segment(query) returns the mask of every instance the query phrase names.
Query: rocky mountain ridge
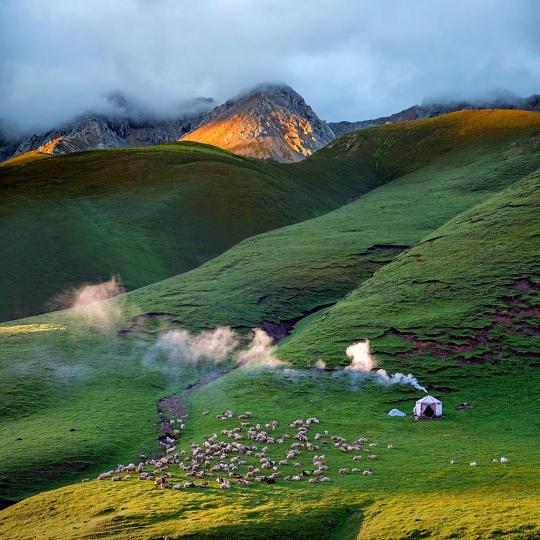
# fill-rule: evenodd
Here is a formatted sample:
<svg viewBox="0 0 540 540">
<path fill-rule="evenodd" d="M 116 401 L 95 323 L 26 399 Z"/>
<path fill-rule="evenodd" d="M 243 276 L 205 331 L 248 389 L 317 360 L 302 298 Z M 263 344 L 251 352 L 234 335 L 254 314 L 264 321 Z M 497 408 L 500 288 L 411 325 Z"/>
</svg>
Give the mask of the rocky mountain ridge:
<svg viewBox="0 0 540 540">
<path fill-rule="evenodd" d="M 282 162 L 293 162 L 302 160 L 332 141 L 336 136 L 324 121 L 320 120 L 313 110 L 295 90 L 285 85 L 261 85 L 248 93 L 228 101 L 211 112 L 198 128 L 184 135 L 181 139 L 211 144 L 241 155 L 262 159 L 272 159 Z"/>
<path fill-rule="evenodd" d="M 368 120 L 353 122 L 348 121 L 334 122 L 328 123 L 337 138 L 342 134 L 350 132 L 390 123 L 434 117 L 453 112 L 464 110 L 495 109 L 514 109 L 540 112 L 540 94 L 535 94 L 525 98 L 500 98 L 492 100 L 475 102 L 461 101 L 441 103 L 428 103 L 421 105 L 416 105 L 391 115 Z"/>
<path fill-rule="evenodd" d="M 526 98 L 504 97 L 482 102 L 468 102 L 428 103 L 414 106 L 388 116 L 354 122 L 347 121 L 326 123 L 322 121 L 298 93 L 287 85 L 268 84 L 259 86 L 250 91 L 213 108 L 214 100 L 200 97 L 184 108 L 187 112 L 172 118 L 155 118 L 129 103 L 124 96 L 115 94 L 109 97 L 116 113 L 111 115 L 88 113 L 43 133 L 37 133 L 19 140 L 10 140 L 2 137 L 0 128 L 0 161 L 32 151 L 55 155 L 92 149 L 137 147 L 181 140 L 190 140 L 211 144 L 241 155 L 262 159 L 272 159 L 282 162 L 295 162 L 306 158 L 344 133 L 395 122 L 434 117 L 460 110 L 483 109 L 513 109 L 540 111 L 540 93 Z"/>
<path fill-rule="evenodd" d="M 153 145 L 177 140 L 180 135 L 193 129 L 204 119 L 206 112 L 201 112 L 170 119 L 156 119 L 140 117 L 118 116 L 108 116 L 92 113 L 88 113 L 77 118 L 73 121 L 43 133 L 34 134 L 19 141 L 12 142 L 0 140 L 0 160 L 7 159 L 34 150 L 44 153 L 56 155 L 67 153 L 93 149 L 135 147 Z"/>
</svg>

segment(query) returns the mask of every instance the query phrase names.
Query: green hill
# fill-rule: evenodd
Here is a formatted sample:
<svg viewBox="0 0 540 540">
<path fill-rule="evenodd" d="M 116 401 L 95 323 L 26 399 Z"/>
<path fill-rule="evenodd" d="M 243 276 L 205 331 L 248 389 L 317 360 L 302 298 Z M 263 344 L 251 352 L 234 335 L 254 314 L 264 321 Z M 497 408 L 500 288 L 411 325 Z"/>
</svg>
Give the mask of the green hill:
<svg viewBox="0 0 540 540">
<path fill-rule="evenodd" d="M 364 148 L 380 148 L 377 168 L 381 176 L 392 180 L 364 195 L 355 201 L 323 216 L 247 239 L 222 255 L 195 270 L 138 290 L 127 296 L 142 310 L 163 312 L 165 322 L 173 318 L 178 324 L 200 329 L 225 324 L 242 329 L 259 326 L 263 320 L 273 324 L 291 322 L 335 302 L 397 255 L 461 212 L 523 177 L 540 166 L 540 141 L 536 135 L 540 130 L 540 114 L 528 113 L 472 111 L 452 114 L 435 119 L 385 126 L 342 137 L 319 153 L 352 163 Z M 401 170 L 406 173 L 394 179 Z"/>
<path fill-rule="evenodd" d="M 315 216 L 337 207 L 375 186 L 379 181 L 369 165 L 360 168 L 338 163 L 330 169 L 323 161 L 286 167 L 278 164 L 242 158 L 216 148 L 195 143 L 184 142 L 136 149 L 91 151 L 40 160 L 18 159 L 0 167 L 0 244 L 2 248 L 0 267 L 0 320 L 9 320 L 47 311 L 56 306 L 55 297 L 73 287 L 106 280 L 119 274 L 128 290 L 189 270 L 212 258 L 246 237 Z"/>
<path fill-rule="evenodd" d="M 444 373 L 441 378 L 448 378 L 445 368 L 451 360 L 475 365 L 478 378 L 483 376 L 486 362 L 510 371 L 538 364 L 540 343 L 536 329 L 539 321 L 540 227 L 538 220 L 540 209 L 540 169 L 479 205 L 449 221 L 402 254 L 316 320 L 300 329 L 282 348 L 283 356 L 301 364 L 322 357 L 338 364 L 347 361 L 343 352 L 348 343 L 368 337 L 376 351 L 393 357 L 391 367 L 429 370 L 438 365 Z"/>
<path fill-rule="evenodd" d="M 537 337 L 533 326 L 538 313 L 538 210 L 540 121 L 534 113 L 472 111 L 346 135 L 305 163 L 312 167 L 374 168 L 379 186 L 346 206 L 306 221 L 252 237 L 192 271 L 126 294 L 118 300 L 125 310 L 105 332 L 90 329 L 69 310 L 0 325 L 1 366 L 0 489 L 6 498 L 20 498 L 87 476 L 157 451 L 156 401 L 174 393 L 191 414 L 176 448 L 190 451 L 190 444 L 240 424 L 238 419 L 224 422 L 215 418 L 219 412 L 253 410 L 256 422 L 279 421 L 278 432 L 294 433 L 289 422 L 316 414 L 322 422 L 317 428 L 352 440 L 364 436 L 379 443 L 377 461 L 361 461 L 361 468 L 373 467 L 373 477 L 337 474 L 338 468 L 354 466 L 351 457 L 328 444 L 325 448 L 331 484 L 280 481 L 274 486 L 256 483 L 244 488 L 198 490 L 161 490 L 149 482 L 90 482 L 41 493 L 0 513 L 0 535 L 16 539 L 23 521 L 27 537 L 159 538 L 164 537 L 311 538 L 315 535 L 342 538 L 538 537 L 540 468 L 537 444 L 538 421 L 535 406 L 526 406 L 538 387 Z M 149 357 L 158 330 L 187 327 L 197 330 L 228 324 L 242 331 L 265 322 L 295 327 L 276 352 L 295 366 L 293 370 L 236 369 L 206 384 L 187 387 L 230 364 L 161 365 Z M 315 358 L 324 358 L 331 367 L 345 364 L 344 347 L 369 337 L 380 364 L 390 372 L 410 371 L 444 402 L 445 419 L 429 423 L 385 416 L 390 407 L 409 412 L 419 393 L 408 386 L 382 386 L 347 373 L 310 370 Z M 283 459 L 287 444 L 270 448 L 272 459 Z M 298 458 L 303 468 L 310 466 L 313 453 L 305 451 Z M 490 463 L 493 456 L 511 458 L 508 466 Z M 186 474 L 173 466 L 174 474 L 183 481 Z M 285 475 L 297 470 L 291 464 L 283 466 Z M 472 403 L 473 409 L 458 409 L 462 402 Z"/>
</svg>

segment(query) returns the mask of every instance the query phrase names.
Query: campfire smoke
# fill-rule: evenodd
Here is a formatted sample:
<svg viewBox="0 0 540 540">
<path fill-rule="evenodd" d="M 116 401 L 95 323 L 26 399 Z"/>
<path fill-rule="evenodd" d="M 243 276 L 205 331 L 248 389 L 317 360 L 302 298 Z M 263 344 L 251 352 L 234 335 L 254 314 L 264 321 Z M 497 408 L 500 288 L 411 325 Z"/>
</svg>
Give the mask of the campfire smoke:
<svg viewBox="0 0 540 540">
<path fill-rule="evenodd" d="M 113 325 L 114 321 L 119 319 L 122 315 L 122 308 L 119 302 L 113 298 L 125 292 L 117 277 L 113 277 L 108 281 L 100 284 L 86 285 L 64 295 L 59 299 L 65 308 L 71 308 L 71 314 L 77 322 L 84 325 L 97 330 L 106 331 L 110 329 Z"/>
<path fill-rule="evenodd" d="M 373 357 L 370 350 L 369 340 L 355 343 L 346 349 L 346 354 L 351 360 L 351 364 L 344 369 L 351 370 L 356 372 L 365 373 L 380 384 L 387 385 L 401 384 L 410 385 L 419 390 L 427 393 L 427 389 L 420 385 L 417 379 L 411 374 L 406 375 L 401 373 L 389 374 L 383 369 L 375 369 L 377 365 L 376 361 Z"/>
<path fill-rule="evenodd" d="M 229 327 L 217 327 L 216 329 L 193 334 L 187 329 L 169 331 L 159 336 L 156 342 L 145 356 L 144 362 L 147 367 L 153 366 L 160 367 L 159 361 L 164 360 L 167 364 L 166 368 L 181 367 L 187 364 L 209 363 L 220 364 L 228 360 L 239 365 L 254 367 L 274 367 L 284 364 L 274 355 L 275 349 L 272 338 L 263 330 L 258 328 L 252 330 L 247 347 L 241 348 L 242 339 L 236 332 Z"/>
</svg>

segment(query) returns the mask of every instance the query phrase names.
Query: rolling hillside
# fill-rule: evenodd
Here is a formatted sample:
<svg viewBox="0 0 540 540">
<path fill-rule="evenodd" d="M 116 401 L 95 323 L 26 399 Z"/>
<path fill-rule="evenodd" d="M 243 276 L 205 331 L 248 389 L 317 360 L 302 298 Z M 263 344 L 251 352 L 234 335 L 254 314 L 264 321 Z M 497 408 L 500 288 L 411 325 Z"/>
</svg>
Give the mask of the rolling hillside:
<svg viewBox="0 0 540 540">
<path fill-rule="evenodd" d="M 194 143 L 184 142 L 141 149 L 94 151 L 36 160 L 33 155 L 21 156 L 0 166 L 0 240 L 3 255 L 0 262 L 0 320 L 10 320 L 46 311 L 58 305 L 55 296 L 82 284 L 107 280 L 112 275 L 120 275 L 128 290 L 189 270 L 212 258 L 246 237 L 315 216 L 335 208 L 380 184 L 370 162 L 360 168 L 337 162 L 326 165 L 324 160 L 288 167 L 241 158 L 215 148 Z"/>
<path fill-rule="evenodd" d="M 226 323 L 235 327 L 247 329 L 265 322 L 267 330 L 281 333 L 305 315 L 334 303 L 394 257 L 464 210 L 518 180 L 540 166 L 540 115 L 536 113 L 471 111 L 451 114 L 444 117 L 376 128 L 344 136 L 317 154 L 319 160 L 327 156 L 350 163 L 361 163 L 366 148 L 375 155 L 378 174 L 385 183 L 344 207 L 314 219 L 247 239 L 219 257 L 190 272 L 136 291 L 128 297 L 143 310 L 163 312 L 164 323 L 173 318 L 178 324 L 200 329 Z"/>
<path fill-rule="evenodd" d="M 0 535 L 16 539 L 23 521 L 27 538 L 55 537 L 150 538 L 169 537 L 310 538 L 315 534 L 338 538 L 477 537 L 482 534 L 516 539 L 539 534 L 539 493 L 532 488 L 540 482 L 536 408 L 512 405 L 531 399 L 538 385 L 538 218 L 540 151 L 540 114 L 511 111 L 472 111 L 347 134 L 299 165 L 271 166 L 304 187 L 303 196 L 319 185 L 318 201 L 325 201 L 324 180 L 342 181 L 344 190 L 362 188 L 367 192 L 349 204 L 305 221 L 252 236 L 191 271 L 134 291 L 102 305 L 111 320 L 99 329 L 72 309 L 0 324 L 0 385 L 0 491 L 6 499 L 15 500 L 54 488 L 14 505 L 0 513 Z M 190 444 L 240 424 L 238 418 L 224 422 L 215 417 L 225 410 L 252 410 L 258 423 L 278 420 L 278 432 L 295 433 L 288 426 L 295 418 L 319 417 L 321 430 L 353 440 L 364 436 L 379 443 L 375 462 L 361 461 L 361 469 L 373 467 L 373 477 L 336 472 L 353 464 L 351 455 L 326 445 L 329 485 L 285 481 L 219 490 L 212 478 L 209 490 L 162 490 L 140 481 L 70 483 L 159 451 L 156 408 L 167 415 L 186 407 L 190 414 L 176 447 L 190 452 Z M 230 362 L 177 362 L 156 352 L 156 334 L 169 329 L 205 330 L 227 324 L 242 332 L 261 325 L 281 341 L 275 354 L 291 363 L 290 369 L 237 368 Z M 388 409 L 398 407 L 409 413 L 420 392 L 405 385 L 384 386 L 349 371 L 313 370 L 315 359 L 324 359 L 329 367 L 344 367 L 346 346 L 369 337 L 378 362 L 391 373 L 410 372 L 444 403 L 444 419 L 434 423 L 386 417 Z M 269 166 L 196 145 L 178 146 L 173 151 L 202 155 L 213 152 L 226 163 L 237 160 L 259 172 Z M 283 459 L 286 445 L 271 446 L 272 459 Z M 312 452 L 297 456 L 303 469 L 311 466 Z M 508 456 L 510 465 L 491 464 L 492 457 Z M 185 472 L 172 465 L 176 479 L 187 480 Z M 39 165 L 53 165 L 65 157 L 43 160 Z M 284 475 L 297 471 L 291 463 L 283 466 Z M 314 215 L 323 209 L 311 203 Z M 473 409 L 458 407 L 466 401 Z"/>
<path fill-rule="evenodd" d="M 471 365 L 479 376 L 485 363 L 509 371 L 537 366 L 540 358 L 538 328 L 540 321 L 540 230 L 538 219 L 540 208 L 540 169 L 503 191 L 451 220 L 403 253 L 330 309 L 322 316 L 297 332 L 282 349 L 282 356 L 303 364 L 308 359 L 326 358 L 336 364 L 347 361 L 342 351 L 349 342 L 369 338 L 375 351 L 392 358 L 391 367 L 429 370 L 433 366 L 444 366 L 456 361 Z"/>
<path fill-rule="evenodd" d="M 320 420 L 317 431 L 325 429 L 351 440 L 361 435 L 378 443 L 372 477 L 336 474 L 338 468 L 351 467 L 351 456 L 330 446 L 325 448 L 331 485 L 279 481 L 274 487 L 256 483 L 223 491 L 213 486 L 204 490 L 162 490 L 145 481 L 94 481 L 40 494 L 7 509 L 0 516 L 0 530 L 8 538 L 16 538 L 22 519 L 29 539 L 50 535 L 57 537 L 151 538 L 164 537 L 220 538 L 227 536 L 242 538 L 309 538 L 322 533 L 331 538 L 500 537 L 515 539 L 539 535 L 539 493 L 532 488 L 540 482 L 536 436 L 539 426 L 534 407 L 514 408 L 511 427 L 507 425 L 509 405 L 533 395 L 539 379 L 538 368 L 524 362 L 515 346 L 515 335 L 525 343 L 531 338 L 526 324 L 516 324 L 511 333 L 498 331 L 499 345 L 511 346 L 506 358 L 480 366 L 470 366 L 451 356 L 442 360 L 430 350 L 423 351 L 432 360 L 428 365 L 416 353 L 415 373 L 444 398 L 445 418 L 437 422 L 416 422 L 386 417 L 385 412 L 396 405 L 408 411 L 418 394 L 406 387 L 382 387 L 344 373 L 339 376 L 311 370 L 254 370 L 242 367 L 181 398 L 190 404 L 190 416 L 177 448 L 186 449 L 210 434 L 239 424 L 237 419 L 223 423 L 213 415 L 228 408 L 236 411 L 253 410 L 257 421 L 278 420 L 280 432 L 295 432 L 286 427 L 293 419 L 316 415 Z M 378 320 L 379 312 L 399 328 L 410 314 L 429 330 L 433 309 L 442 314 L 442 324 L 464 314 L 456 312 L 456 294 L 443 287 L 427 297 L 422 286 L 415 286 L 416 277 L 451 281 L 452 276 L 467 278 L 453 284 L 461 307 L 467 297 L 467 315 L 482 316 L 483 306 L 477 299 L 498 297 L 501 287 L 515 291 L 512 295 L 527 310 L 539 301 L 533 295 L 538 256 L 537 229 L 539 174 L 534 173 L 453 219 L 375 274 L 355 293 L 339 302 L 327 315 L 292 337 L 282 351 L 309 340 L 318 326 L 320 343 L 341 349 L 344 330 L 348 339 L 359 339 L 366 309 Z M 410 367 L 413 358 L 400 356 L 395 349 L 384 361 L 385 367 Z M 310 468 L 311 456 L 308 451 L 297 457 L 303 468 Z M 500 455 L 510 456 L 510 465 L 492 464 L 491 459 Z M 285 449 L 277 444 L 270 449 L 272 457 L 279 460 Z M 339 333 L 336 340 L 325 329 L 334 320 Z M 474 261 L 463 257 L 465 244 L 473 249 Z M 440 379 L 452 383 L 451 388 L 435 388 Z M 533 286 L 516 286 L 516 279 L 528 279 Z M 473 409 L 459 409 L 459 403 L 472 401 Z M 178 482 L 186 475 L 171 465 Z M 295 470 L 291 464 L 282 466 L 286 474 Z M 478 270 L 478 256 L 484 265 L 485 273 Z M 468 464 L 473 457 L 479 464 L 473 469 Z M 487 248 L 479 255 L 478 245 Z"/>
<path fill-rule="evenodd" d="M 538 116 L 532 113 L 498 113 L 470 112 L 398 126 L 385 126 L 350 136 L 301 164 L 283 167 L 292 171 L 319 170 L 357 171 L 367 176 L 376 167 L 383 184 L 352 203 L 318 218 L 252 237 L 195 270 L 120 297 L 125 312 L 105 333 L 87 327 L 69 311 L 1 325 L 3 409 L 0 484 L 8 499 L 25 496 L 64 482 L 77 470 L 83 475 L 155 446 L 154 418 L 156 401 L 212 371 L 212 365 L 196 370 L 149 370 L 143 361 L 158 329 L 188 327 L 196 331 L 226 324 L 243 331 L 262 324 L 277 337 L 283 337 L 305 314 L 315 313 L 300 323 L 280 352 L 298 364 L 313 365 L 312 343 L 296 339 L 329 305 L 337 302 L 402 251 L 407 250 L 453 217 L 519 180 L 539 167 Z M 342 363 L 345 343 L 342 338 L 324 344 L 329 362 Z M 17 444 L 23 458 L 14 459 L 13 444 Z M 225 160 L 246 160 L 219 153 Z M 368 159 L 375 148 L 376 164 Z M 193 146 L 194 151 L 207 152 L 203 147 Z"/>
</svg>

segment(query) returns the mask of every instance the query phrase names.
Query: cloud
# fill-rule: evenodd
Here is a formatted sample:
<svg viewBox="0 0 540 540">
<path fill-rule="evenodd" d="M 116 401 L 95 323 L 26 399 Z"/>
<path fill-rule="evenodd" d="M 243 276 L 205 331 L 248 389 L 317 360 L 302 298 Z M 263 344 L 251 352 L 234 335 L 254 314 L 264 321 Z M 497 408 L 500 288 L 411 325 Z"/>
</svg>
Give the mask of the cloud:
<svg viewBox="0 0 540 540">
<path fill-rule="evenodd" d="M 105 96 L 120 91 L 157 114 L 177 114 L 183 103 L 197 96 L 211 96 L 221 101 L 260 82 L 288 82 L 304 96 L 320 116 L 328 120 L 358 120 L 391 113 L 428 98 L 453 97 L 480 97 L 496 89 L 505 89 L 523 96 L 540 91 L 540 40 L 536 25 L 540 17 L 540 4 L 535 0 L 462 0 L 368 1 L 348 0 L 297 2 L 282 0 L 201 0 L 194 2 L 134 0 L 73 2 L 69 0 L 50 1 L 45 8 L 39 0 L 3 0 L 0 5 L 0 116 L 8 127 L 22 131 L 45 129 L 88 110 L 107 111 L 110 105 Z"/>
</svg>

